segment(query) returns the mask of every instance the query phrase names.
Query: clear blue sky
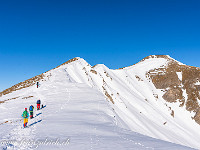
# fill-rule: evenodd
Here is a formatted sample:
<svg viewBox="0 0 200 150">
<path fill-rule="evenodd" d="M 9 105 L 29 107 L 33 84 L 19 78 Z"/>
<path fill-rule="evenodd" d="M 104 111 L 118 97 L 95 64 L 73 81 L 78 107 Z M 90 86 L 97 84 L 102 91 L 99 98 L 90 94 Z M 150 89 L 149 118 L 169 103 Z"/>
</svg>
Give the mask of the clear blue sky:
<svg viewBox="0 0 200 150">
<path fill-rule="evenodd" d="M 200 63 L 200 0 L 118 0 L 27 0 L 2 0 L 0 3 L 0 62 L 1 66 L 0 81 L 0 91 L 20 82 L 51 69 L 72 58 L 79 57 L 83 58 L 92 65 L 102 63 L 113 69 L 131 65 L 136 63 L 146 56 L 154 54 L 166 54 L 186 64 L 199 67 Z"/>
</svg>

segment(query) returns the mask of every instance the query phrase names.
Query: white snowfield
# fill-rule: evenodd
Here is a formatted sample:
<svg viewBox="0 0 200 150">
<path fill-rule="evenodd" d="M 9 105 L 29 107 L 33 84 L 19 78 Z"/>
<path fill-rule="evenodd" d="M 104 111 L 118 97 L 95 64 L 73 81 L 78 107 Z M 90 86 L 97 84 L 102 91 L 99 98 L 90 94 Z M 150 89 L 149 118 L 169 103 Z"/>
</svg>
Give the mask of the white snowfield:
<svg viewBox="0 0 200 150">
<path fill-rule="evenodd" d="M 62 66 L 46 73 L 44 80 L 40 82 L 40 87 L 36 89 L 36 85 L 28 88 L 23 89 L 1 97 L 0 101 L 15 98 L 4 103 L 0 104 L 0 149 L 38 149 L 89 150 L 139 150 L 148 149 L 179 150 L 200 149 L 200 126 L 191 119 L 192 115 L 184 109 L 173 103 L 168 103 L 162 99 L 162 94 L 161 90 L 157 90 L 152 83 L 146 76 L 146 72 L 152 69 L 167 65 L 167 60 L 163 58 L 152 58 L 139 63 L 133 66 L 118 70 L 112 70 L 103 65 L 98 65 L 92 68 L 84 59 L 78 58 L 78 60 Z M 33 119 L 29 119 L 28 128 L 23 128 L 23 121 L 21 117 L 25 107 L 26 108 L 33 104 L 35 106 Z M 44 108 L 40 110 L 36 111 L 36 103 L 37 99 L 41 99 Z M 113 103 L 105 96 L 105 92 L 112 97 Z M 174 118 L 170 115 L 172 110 L 174 110 Z"/>
</svg>

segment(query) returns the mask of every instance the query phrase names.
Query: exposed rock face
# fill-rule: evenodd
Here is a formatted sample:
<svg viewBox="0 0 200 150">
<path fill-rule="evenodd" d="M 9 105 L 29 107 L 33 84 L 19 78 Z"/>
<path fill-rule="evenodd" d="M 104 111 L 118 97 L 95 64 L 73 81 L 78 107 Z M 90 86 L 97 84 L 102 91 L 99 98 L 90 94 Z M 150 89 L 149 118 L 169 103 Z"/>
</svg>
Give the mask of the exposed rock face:
<svg viewBox="0 0 200 150">
<path fill-rule="evenodd" d="M 180 107 L 184 106 L 185 105 L 187 110 L 195 112 L 196 114 L 193 119 L 198 123 L 200 124 L 200 107 L 198 101 L 199 99 L 200 101 L 200 85 L 197 84 L 200 80 L 200 68 L 188 66 L 183 64 L 179 63 L 173 59 L 164 55 L 159 55 L 161 56 L 150 56 L 144 59 L 152 58 L 153 57 L 164 58 L 168 60 L 168 64 L 167 64 L 161 68 L 157 68 L 153 70 L 150 70 L 147 74 L 152 80 L 153 83 L 157 89 L 164 89 L 165 93 L 163 96 L 163 100 L 164 99 L 168 102 L 181 102 Z M 187 97 L 183 97 L 183 92 L 185 89 Z M 178 72 L 181 76 L 181 78 L 177 76 Z"/>
<path fill-rule="evenodd" d="M 181 88 L 171 88 L 173 89 L 169 89 L 163 96 L 164 99 L 169 102 L 176 102 L 178 98 L 179 99 L 183 99 L 182 92 Z"/>
</svg>

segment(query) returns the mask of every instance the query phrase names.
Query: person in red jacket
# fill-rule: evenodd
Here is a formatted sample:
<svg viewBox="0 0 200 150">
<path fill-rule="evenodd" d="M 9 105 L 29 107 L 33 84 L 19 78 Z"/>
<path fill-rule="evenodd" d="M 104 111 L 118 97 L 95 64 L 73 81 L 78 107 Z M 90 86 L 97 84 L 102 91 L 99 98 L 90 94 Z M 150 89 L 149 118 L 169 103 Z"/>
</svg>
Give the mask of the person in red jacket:
<svg viewBox="0 0 200 150">
<path fill-rule="evenodd" d="M 37 82 L 37 89 L 39 86 L 39 82 Z"/>
<path fill-rule="evenodd" d="M 41 100 L 37 100 L 37 110 L 41 109 L 40 108 Z"/>
</svg>

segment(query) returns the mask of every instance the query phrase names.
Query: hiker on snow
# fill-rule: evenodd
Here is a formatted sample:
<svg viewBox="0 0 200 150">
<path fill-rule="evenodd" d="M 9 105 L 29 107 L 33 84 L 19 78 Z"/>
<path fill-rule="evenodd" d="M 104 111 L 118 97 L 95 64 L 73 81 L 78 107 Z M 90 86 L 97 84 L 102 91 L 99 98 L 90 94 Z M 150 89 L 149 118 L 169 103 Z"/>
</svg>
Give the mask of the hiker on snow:
<svg viewBox="0 0 200 150">
<path fill-rule="evenodd" d="M 37 82 L 37 89 L 39 86 L 39 82 Z"/>
<path fill-rule="evenodd" d="M 34 107 L 32 104 L 29 108 L 30 115 L 30 119 L 34 118 L 33 117 L 33 113 Z"/>
<path fill-rule="evenodd" d="M 37 110 L 41 109 L 40 108 L 41 101 L 39 100 L 37 100 Z"/>
<path fill-rule="evenodd" d="M 29 114 L 27 110 L 27 108 L 25 108 L 25 110 L 22 115 L 22 116 L 24 119 L 24 128 L 27 127 Z"/>
</svg>

